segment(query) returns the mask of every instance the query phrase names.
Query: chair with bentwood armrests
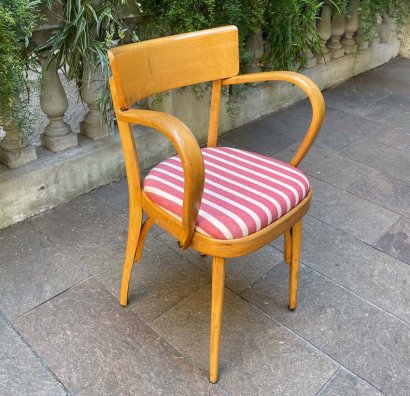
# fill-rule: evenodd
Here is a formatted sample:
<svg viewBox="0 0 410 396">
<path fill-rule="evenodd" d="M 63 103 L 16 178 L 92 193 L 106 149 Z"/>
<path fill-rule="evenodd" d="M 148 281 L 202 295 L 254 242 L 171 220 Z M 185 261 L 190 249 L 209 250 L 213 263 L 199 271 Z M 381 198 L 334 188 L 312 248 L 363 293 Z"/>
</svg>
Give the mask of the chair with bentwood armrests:
<svg viewBox="0 0 410 396">
<path fill-rule="evenodd" d="M 239 75 L 238 30 L 233 25 L 121 46 L 110 50 L 109 57 L 112 73 L 110 85 L 125 161 L 129 191 L 129 225 L 120 296 L 120 305 L 127 306 L 128 288 L 133 264 L 140 259 L 145 238 L 153 222 L 176 238 L 182 249 L 192 248 L 203 254 L 212 256 L 212 290 L 210 342 L 210 382 L 215 383 L 218 378 L 218 359 L 226 259 L 242 256 L 257 250 L 284 233 L 285 239 L 285 261 L 290 267 L 289 296 L 289 310 L 296 308 L 303 217 L 309 209 L 312 191 L 304 174 L 296 168 L 311 146 L 322 124 L 325 108 L 323 97 L 320 90 L 310 79 L 298 73 L 283 71 Z M 309 97 L 313 112 L 310 126 L 290 164 L 247 151 L 217 146 L 218 121 L 222 86 L 263 81 L 285 81 L 298 86 Z M 154 111 L 131 109 L 132 105 L 145 97 L 168 90 L 209 81 L 213 81 L 207 148 L 201 149 L 189 128 L 172 115 Z M 137 152 L 131 124 L 137 124 L 152 128 L 166 136 L 172 143 L 178 155 L 161 162 L 150 171 L 142 187 Z M 148 215 L 147 220 L 142 224 L 143 211 Z"/>
</svg>

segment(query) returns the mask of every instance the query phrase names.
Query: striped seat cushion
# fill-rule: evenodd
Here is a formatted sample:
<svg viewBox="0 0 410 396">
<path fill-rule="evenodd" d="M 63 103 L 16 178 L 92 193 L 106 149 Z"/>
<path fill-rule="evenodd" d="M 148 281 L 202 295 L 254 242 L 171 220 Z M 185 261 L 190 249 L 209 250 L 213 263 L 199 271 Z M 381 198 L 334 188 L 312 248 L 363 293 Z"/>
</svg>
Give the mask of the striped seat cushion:
<svg viewBox="0 0 410 396">
<path fill-rule="evenodd" d="M 205 181 L 204 190 L 196 226 L 197 231 L 213 238 L 226 240 L 239 238 L 252 234 L 277 220 L 297 205 L 307 195 L 309 188 L 309 182 L 303 173 L 290 165 L 274 159 L 250 152 L 232 148 L 222 147 L 202 149 L 205 167 Z M 149 172 L 144 181 L 144 191 L 149 198 L 163 209 L 177 218 L 181 220 L 184 183 L 183 169 L 179 157 L 175 156 L 168 159 L 157 165 Z"/>
</svg>

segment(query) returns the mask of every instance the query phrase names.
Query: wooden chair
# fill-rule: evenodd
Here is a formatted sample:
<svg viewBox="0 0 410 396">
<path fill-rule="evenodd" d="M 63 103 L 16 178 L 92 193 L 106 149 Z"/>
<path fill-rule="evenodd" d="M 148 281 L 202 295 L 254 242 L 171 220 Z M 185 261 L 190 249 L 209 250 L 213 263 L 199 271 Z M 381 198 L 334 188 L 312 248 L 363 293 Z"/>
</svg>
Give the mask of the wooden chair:
<svg viewBox="0 0 410 396">
<path fill-rule="evenodd" d="M 309 209 L 312 191 L 304 175 L 296 168 L 311 146 L 322 124 L 325 109 L 323 97 L 317 86 L 305 76 L 294 72 L 279 71 L 239 75 L 238 32 L 234 25 L 151 40 L 114 48 L 108 52 L 112 73 L 110 85 L 124 155 L 129 187 L 129 227 L 119 302 L 126 307 L 131 271 L 134 263 L 140 259 L 145 237 L 154 222 L 176 238 L 182 249 L 192 248 L 203 254 L 212 256 L 212 292 L 210 342 L 210 382 L 215 383 L 218 378 L 218 357 L 224 289 L 225 265 L 226 258 L 234 258 L 254 252 L 282 234 L 285 236 L 285 262 L 290 265 L 289 310 L 296 308 L 303 217 Z M 222 86 L 262 81 L 285 81 L 298 86 L 310 99 L 313 111 L 310 127 L 300 146 L 289 164 L 241 150 L 217 147 L 218 120 Z M 201 150 L 193 134 L 183 122 L 171 115 L 154 111 L 131 109 L 132 105 L 145 97 L 168 90 L 209 81 L 213 81 L 207 148 Z M 161 163 L 150 172 L 142 187 L 136 145 L 130 124 L 137 124 L 152 128 L 166 136 L 172 143 L 178 155 Z M 142 224 L 143 210 L 148 215 L 147 220 Z"/>
</svg>

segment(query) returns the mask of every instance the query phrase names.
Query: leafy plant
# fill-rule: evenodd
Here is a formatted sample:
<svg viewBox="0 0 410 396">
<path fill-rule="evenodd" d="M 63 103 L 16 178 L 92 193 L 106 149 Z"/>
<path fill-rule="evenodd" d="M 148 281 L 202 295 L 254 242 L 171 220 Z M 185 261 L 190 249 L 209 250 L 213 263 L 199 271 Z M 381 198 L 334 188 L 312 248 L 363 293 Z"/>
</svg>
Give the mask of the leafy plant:
<svg viewBox="0 0 410 396">
<path fill-rule="evenodd" d="M 302 67 L 306 61 L 305 52 L 307 48 L 316 53 L 320 53 L 319 37 L 316 28 L 316 23 L 322 3 L 316 0 L 276 0 L 270 2 L 266 10 L 266 39 L 269 44 L 269 50 L 266 57 L 267 62 L 270 68 L 290 70 L 297 68 Z"/>
<path fill-rule="evenodd" d="M 62 25 L 50 38 L 45 44 L 38 48 L 38 52 L 48 54 L 49 61 L 55 61 L 58 68 L 62 69 L 69 80 L 74 81 L 80 90 L 83 83 L 89 83 L 83 79 L 88 67 L 91 72 L 90 77 L 100 81 L 100 89 L 97 96 L 97 102 L 105 118 L 111 108 L 111 101 L 109 93 L 108 84 L 110 70 L 108 64 L 107 49 L 117 45 L 124 37 L 128 29 L 119 18 L 119 8 L 127 3 L 126 0 L 65 0 L 63 15 L 61 19 Z"/>
<path fill-rule="evenodd" d="M 0 124 L 4 127 L 12 125 L 24 134 L 21 138 L 27 138 L 32 130 L 30 126 L 32 116 L 29 109 L 28 102 L 31 86 L 30 81 L 27 76 L 28 70 L 33 69 L 35 62 L 30 44 L 30 40 L 37 14 L 37 8 L 40 3 L 38 0 L 0 0 L 0 79 L 1 83 L 0 96 Z"/>
</svg>

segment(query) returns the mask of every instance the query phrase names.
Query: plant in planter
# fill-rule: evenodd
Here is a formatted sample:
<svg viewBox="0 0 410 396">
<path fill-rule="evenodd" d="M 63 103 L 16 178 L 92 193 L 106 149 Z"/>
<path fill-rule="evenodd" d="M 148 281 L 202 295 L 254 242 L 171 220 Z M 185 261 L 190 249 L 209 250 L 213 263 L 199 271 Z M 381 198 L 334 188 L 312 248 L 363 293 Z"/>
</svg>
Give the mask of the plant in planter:
<svg viewBox="0 0 410 396">
<path fill-rule="evenodd" d="M 2 84 L 0 91 L 0 125 L 5 135 L 0 144 L 0 161 L 13 168 L 24 164 L 36 158 L 35 149 L 28 145 L 30 136 L 32 132 L 32 116 L 29 106 L 29 96 L 33 87 L 27 74 L 30 69 L 34 70 L 35 61 L 29 43 L 37 13 L 37 8 L 41 1 L 37 0 L 1 0 L 0 5 L 0 80 Z"/>
</svg>

